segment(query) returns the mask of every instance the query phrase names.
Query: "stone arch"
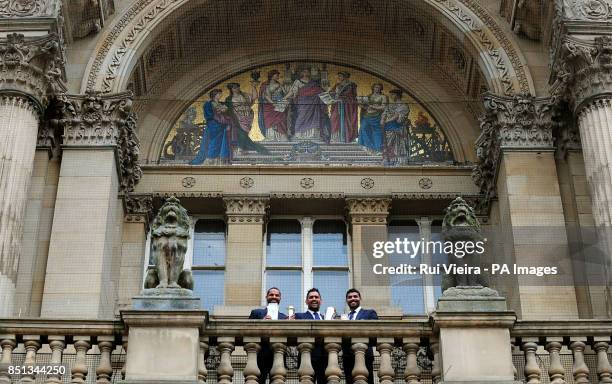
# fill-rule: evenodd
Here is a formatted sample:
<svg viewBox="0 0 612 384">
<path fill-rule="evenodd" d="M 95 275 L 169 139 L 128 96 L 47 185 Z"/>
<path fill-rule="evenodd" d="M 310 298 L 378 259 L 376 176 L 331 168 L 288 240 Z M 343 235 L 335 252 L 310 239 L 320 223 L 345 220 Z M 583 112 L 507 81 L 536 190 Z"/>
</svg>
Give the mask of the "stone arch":
<svg viewBox="0 0 612 384">
<path fill-rule="evenodd" d="M 214 84 L 240 71 L 274 61 L 285 61 L 309 59 L 351 65 L 388 79 L 421 98 L 425 97 L 435 101 L 445 97 L 449 100 L 462 98 L 441 88 L 434 92 L 427 86 L 414 86 L 408 73 L 392 73 L 393 63 L 403 61 L 401 57 L 386 55 L 378 61 L 371 56 L 360 55 L 353 50 L 333 47 L 332 54 L 311 48 L 271 50 L 244 56 L 238 63 L 220 59 L 220 65 L 207 64 L 196 68 L 173 80 L 158 84 L 156 97 L 165 101 L 163 105 L 139 99 L 135 106 L 141 117 L 139 128 L 144 158 L 150 161 L 158 160 L 165 136 L 176 119 L 191 101 L 204 91 L 202 84 Z M 99 42 L 94 55 L 88 65 L 81 89 L 105 92 L 117 92 L 126 89 L 139 60 L 144 57 L 155 41 L 164 37 L 164 22 L 188 16 L 189 10 L 208 5 L 209 0 L 136 0 L 114 23 Z M 524 59 L 511 41 L 489 15 L 472 0 L 399 0 L 408 7 L 413 6 L 425 7 L 445 24 L 458 42 L 462 42 L 471 53 L 486 82 L 487 89 L 499 94 L 534 93 L 533 83 Z M 465 120 L 460 111 L 436 106 L 429 109 L 443 127 L 458 161 L 474 161 L 473 144 L 478 134 L 478 126 L 474 118 Z"/>
<path fill-rule="evenodd" d="M 166 18 L 184 7 L 192 6 L 197 2 L 186 0 L 136 0 L 113 24 L 106 32 L 96 47 L 95 54 L 89 61 L 81 87 L 81 92 L 92 90 L 104 92 L 118 92 L 126 89 L 129 76 L 138 58 L 150 41 L 155 37 L 157 28 Z M 479 64 L 488 83 L 489 90 L 495 93 L 507 95 L 517 93 L 534 94 L 534 85 L 524 58 L 515 45 L 484 9 L 473 0 L 419 0 L 426 4 L 463 35 L 460 40 L 467 40 L 477 52 L 482 52 Z M 412 0 L 403 0 L 408 6 Z"/>
</svg>

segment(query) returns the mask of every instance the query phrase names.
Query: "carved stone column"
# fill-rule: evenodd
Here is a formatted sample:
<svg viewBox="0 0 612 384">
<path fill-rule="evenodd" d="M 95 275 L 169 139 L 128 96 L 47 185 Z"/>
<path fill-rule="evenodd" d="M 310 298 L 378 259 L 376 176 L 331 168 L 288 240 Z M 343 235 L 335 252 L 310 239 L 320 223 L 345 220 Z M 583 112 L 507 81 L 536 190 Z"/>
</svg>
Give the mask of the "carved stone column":
<svg viewBox="0 0 612 384">
<path fill-rule="evenodd" d="M 64 112 L 61 122 L 64 128 L 62 160 L 46 272 L 41 315 L 51 317 L 99 318 L 113 316 L 116 285 L 111 284 L 111 278 L 118 278 L 120 251 L 118 245 L 121 235 L 120 226 L 123 221 L 123 207 L 118 197 L 119 193 L 128 194 L 132 192 L 142 173 L 138 163 L 139 143 L 135 133 L 135 117 L 131 112 L 131 93 L 101 95 L 93 93 L 82 95 L 66 95 L 61 98 Z M 88 283 L 75 286 L 75 276 Z"/>
<path fill-rule="evenodd" d="M 535 98 L 526 94 L 509 97 L 486 94 L 485 99 L 485 113 L 481 119 L 481 134 L 476 143 L 478 162 L 472 176 L 484 196 L 479 208 L 486 211 L 491 208 L 498 210 L 500 223 L 497 233 L 500 237 L 495 241 L 504 245 L 502 253 L 495 255 L 494 263 L 517 264 L 523 266 L 556 266 L 565 273 L 546 281 L 546 286 L 537 286 L 537 280 L 530 276 L 517 276 L 499 281 L 498 288 L 507 293 L 511 308 L 522 312 L 522 318 L 550 318 L 551 314 L 562 318 L 578 316 L 563 208 L 555 162 L 553 140 L 552 100 L 548 98 Z M 545 238 L 549 241 L 544 248 L 536 238 Z"/>
<path fill-rule="evenodd" d="M 612 249 L 612 237 L 610 233 L 612 225 L 612 68 L 612 39 L 611 35 L 612 10 L 610 1 L 573 1 L 563 5 L 557 3 L 553 34 L 556 38 L 551 45 L 552 70 L 550 80 L 552 91 L 555 97 L 568 103 L 578 125 L 582 146 L 586 176 L 591 195 L 593 218 L 598 229 L 602 253 L 609 255 Z M 594 316 L 607 317 L 612 316 L 612 303 L 609 292 L 612 281 L 612 271 L 604 269 L 606 281 L 601 285 L 608 289 L 600 294 L 604 299 L 593 303 L 592 308 L 605 308 L 605 313 L 592 312 Z"/>
<path fill-rule="evenodd" d="M 261 296 L 261 274 L 253 271 L 260 271 L 263 260 L 263 251 L 262 242 L 266 217 L 269 201 L 267 197 L 249 196 L 235 196 L 224 198 L 226 212 L 227 232 L 226 272 L 225 291 L 225 302 L 226 306 L 247 305 L 260 305 Z"/>
<path fill-rule="evenodd" d="M 390 286 L 383 275 L 375 276 L 372 271 L 375 260 L 372 256 L 373 242 L 378 241 L 386 241 L 388 237 L 387 219 L 391 205 L 391 199 L 384 197 L 352 197 L 346 199 L 347 216 L 351 224 L 351 246 L 353 257 L 353 283 L 354 287 L 361 290 L 367 287 L 368 294 L 362 298 L 364 307 L 369 305 L 384 310 L 385 306 L 390 307 L 391 297 Z"/>
<path fill-rule="evenodd" d="M 0 38 L 0 292 L 0 316 L 12 316 L 18 265 L 22 246 L 21 242 L 26 204 L 32 171 L 40 121 L 49 102 L 49 96 L 60 90 L 59 81 L 61 74 L 61 52 L 59 39 L 54 35 L 27 39 L 21 34 L 9 34 L 4 38 Z"/>
</svg>

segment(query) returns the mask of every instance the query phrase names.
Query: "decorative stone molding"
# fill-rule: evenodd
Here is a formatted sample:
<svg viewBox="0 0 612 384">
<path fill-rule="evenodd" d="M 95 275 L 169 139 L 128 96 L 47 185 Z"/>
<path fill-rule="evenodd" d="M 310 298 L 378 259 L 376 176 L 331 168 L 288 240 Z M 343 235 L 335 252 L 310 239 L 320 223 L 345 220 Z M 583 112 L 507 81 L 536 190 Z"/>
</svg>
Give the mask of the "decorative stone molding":
<svg viewBox="0 0 612 384">
<path fill-rule="evenodd" d="M 175 191 L 165 191 L 163 192 L 153 192 L 152 194 L 154 197 L 167 198 L 174 196 L 178 198 L 191 198 L 189 197 L 198 198 L 219 198 L 223 196 L 222 192 L 218 191 L 210 192 L 201 192 L 193 191 L 195 192 Z"/>
<path fill-rule="evenodd" d="M 139 141 L 135 131 L 136 119 L 135 114 L 131 113 L 132 97 L 131 93 L 103 95 L 91 92 L 84 95 L 63 95 L 59 97 L 63 105 L 63 116 L 61 123 L 64 128 L 63 147 L 99 147 L 110 146 L 115 148 L 117 152 L 117 162 L 120 181 L 120 192 L 132 192 L 142 176 L 142 171 L 138 162 L 139 150 Z"/>
<path fill-rule="evenodd" d="M 261 223 L 263 224 L 269 207 L 269 199 L 266 197 L 248 197 L 227 197 L 223 199 L 225 206 L 226 214 L 228 223 L 244 224 Z"/>
<path fill-rule="evenodd" d="M 26 39 L 23 34 L 11 33 L 4 38 L 0 38 L 0 93 L 15 93 L 27 95 L 37 107 L 39 114 L 43 114 L 50 99 L 50 95 L 57 94 L 64 91 L 64 87 L 62 83 L 63 69 L 64 64 L 62 54 L 60 38 L 55 34 L 51 34 L 44 37 Z M 0 9 L 2 9 L 1 0 L 0 1 Z"/>
<path fill-rule="evenodd" d="M 553 150 L 553 137 L 552 133 L 553 123 L 553 115 L 552 100 L 548 98 L 537 98 L 527 95 L 517 95 L 509 97 L 485 94 L 485 112 L 481 119 L 481 133 L 476 142 L 476 150 L 478 162 L 473 171 L 472 178 L 483 196 L 483 202 L 476 207 L 476 211 L 482 211 L 496 195 L 495 189 L 499 163 L 502 150 Z"/>
<path fill-rule="evenodd" d="M 147 227 L 153 218 L 153 195 L 142 195 L 130 194 L 128 195 L 124 195 L 123 198 L 125 217 L 124 218 L 125 222 L 143 222 Z"/>
<path fill-rule="evenodd" d="M 389 198 L 347 198 L 346 203 L 347 212 L 352 224 L 386 224 L 392 200 Z"/>
<path fill-rule="evenodd" d="M 554 96 L 559 99 L 567 100 L 573 107 L 576 112 L 584 105 L 601 95 L 608 97 L 612 90 L 612 36 L 596 36 L 592 41 L 584 40 L 570 36 L 563 37 L 557 44 L 559 45 L 554 52 L 551 80 Z"/>
<path fill-rule="evenodd" d="M 344 193 L 339 192 L 321 193 L 314 192 L 310 193 L 306 192 L 270 192 L 270 198 L 277 199 L 344 199 L 345 196 Z"/>
</svg>

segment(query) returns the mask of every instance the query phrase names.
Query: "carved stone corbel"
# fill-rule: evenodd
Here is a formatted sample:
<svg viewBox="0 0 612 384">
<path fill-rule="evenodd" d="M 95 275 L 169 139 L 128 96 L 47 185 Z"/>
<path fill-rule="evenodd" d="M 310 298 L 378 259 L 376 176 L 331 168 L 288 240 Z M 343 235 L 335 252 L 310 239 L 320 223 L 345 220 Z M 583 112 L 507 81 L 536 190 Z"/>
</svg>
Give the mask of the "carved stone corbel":
<svg viewBox="0 0 612 384">
<path fill-rule="evenodd" d="M 238 224 L 248 224 L 259 223 L 264 224 L 267 216 L 267 212 L 269 208 L 269 197 L 258 197 L 237 196 L 223 198 L 228 225 L 229 223 Z"/>
<path fill-rule="evenodd" d="M 389 211 L 391 207 L 392 199 L 384 197 L 380 198 L 365 198 L 356 198 L 346 198 L 346 205 L 347 215 L 352 224 L 386 224 Z"/>
<path fill-rule="evenodd" d="M 142 176 L 142 171 L 138 162 L 139 150 L 139 141 L 135 131 L 136 115 L 131 112 L 132 102 L 132 94 L 128 92 L 117 94 L 102 94 L 91 92 L 84 95 L 63 95 L 59 98 L 63 104 L 63 116 L 61 123 L 64 129 L 62 147 L 114 147 L 117 154 L 116 158 L 120 184 L 120 192 L 131 193 Z"/>
<path fill-rule="evenodd" d="M 153 218 L 153 199 L 152 195 L 146 194 L 128 194 L 123 196 L 124 212 L 125 213 L 124 220 L 126 222 L 141 222 L 145 224 L 146 230 L 148 233 L 149 226 Z"/>
</svg>

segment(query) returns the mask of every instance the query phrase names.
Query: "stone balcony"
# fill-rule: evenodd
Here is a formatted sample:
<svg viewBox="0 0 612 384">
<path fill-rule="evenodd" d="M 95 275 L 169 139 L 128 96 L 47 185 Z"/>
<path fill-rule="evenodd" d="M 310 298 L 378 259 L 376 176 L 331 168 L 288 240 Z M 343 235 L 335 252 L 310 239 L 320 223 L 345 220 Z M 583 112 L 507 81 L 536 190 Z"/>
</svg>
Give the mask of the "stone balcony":
<svg viewBox="0 0 612 384">
<path fill-rule="evenodd" d="M 406 320 L 350 321 L 278 321 L 205 319 L 199 328 L 200 348 L 198 359 L 198 383 L 255 384 L 258 375 L 256 353 L 262 340 L 269 342 L 276 354 L 272 372 L 274 384 L 293 383 L 307 384 L 313 381 L 308 369 L 309 352 L 315 343 L 324 343 L 329 355 L 327 371 L 328 383 L 343 383 L 341 343 L 351 342 L 355 351 L 365 351 L 367 344 L 375 347 L 375 383 L 436 383 L 441 381 L 441 342 L 436 315 L 432 317 L 416 317 Z M 30 319 L 0 319 L 0 345 L 2 349 L 2 358 L 0 362 L 0 383 L 120 383 L 125 372 L 124 363 L 128 352 L 127 327 L 123 321 L 94 321 Z M 516 381 L 531 383 L 609 383 L 612 379 L 610 346 L 612 334 L 612 320 L 540 321 L 519 321 L 510 328 L 512 357 Z M 67 368 L 64 376 L 42 375 L 8 375 L 8 365 L 32 365 L 61 364 Z M 475 362 L 479 364 L 491 364 L 497 357 L 492 355 L 489 360 Z M 363 377 L 356 377 L 356 382 L 363 382 Z M 364 362 L 357 358 L 356 367 Z M 473 326 L 478 329 L 479 323 L 475 320 Z"/>
</svg>

